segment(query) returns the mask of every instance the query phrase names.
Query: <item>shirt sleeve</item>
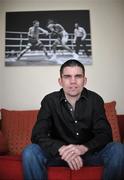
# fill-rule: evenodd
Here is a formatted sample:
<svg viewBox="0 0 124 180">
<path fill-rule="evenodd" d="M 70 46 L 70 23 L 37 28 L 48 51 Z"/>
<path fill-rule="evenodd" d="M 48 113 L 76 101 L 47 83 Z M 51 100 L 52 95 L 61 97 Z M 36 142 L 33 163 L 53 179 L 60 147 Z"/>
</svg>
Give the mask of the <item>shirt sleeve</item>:
<svg viewBox="0 0 124 180">
<path fill-rule="evenodd" d="M 88 147 L 89 151 L 96 151 L 102 148 L 107 144 L 112 141 L 112 130 L 110 125 L 107 119 L 105 112 L 103 99 L 99 96 L 97 96 L 94 101 L 93 104 L 93 112 L 92 116 L 93 120 L 92 130 L 93 138 L 89 141 L 86 143 L 85 144 L 86 147 Z"/>
<path fill-rule="evenodd" d="M 42 100 L 41 105 L 41 107 L 38 114 L 36 123 L 35 124 L 33 128 L 32 133 L 31 139 L 32 143 L 38 144 L 40 146 L 46 151 L 49 155 L 54 156 L 58 154 L 58 150 L 61 146 L 65 144 L 65 143 L 57 139 L 53 139 L 50 134 L 51 134 L 52 126 L 52 118 L 50 109 L 48 104 L 49 104 L 47 99 L 46 97 Z"/>
</svg>

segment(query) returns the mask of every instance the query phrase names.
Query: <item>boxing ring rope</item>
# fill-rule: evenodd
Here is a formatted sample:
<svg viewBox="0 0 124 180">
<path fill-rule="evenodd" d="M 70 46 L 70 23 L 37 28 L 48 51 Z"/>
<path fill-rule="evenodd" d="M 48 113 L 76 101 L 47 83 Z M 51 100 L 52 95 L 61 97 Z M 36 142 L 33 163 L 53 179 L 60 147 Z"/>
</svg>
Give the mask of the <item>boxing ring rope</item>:
<svg viewBox="0 0 124 180">
<path fill-rule="evenodd" d="M 22 32 L 10 31 L 6 31 L 5 42 L 5 54 L 6 58 L 11 56 L 15 56 L 23 50 L 26 46 L 28 42 L 28 37 L 27 32 Z M 52 43 L 53 43 L 55 39 L 53 38 L 52 37 L 50 32 L 48 35 L 48 36 L 43 35 L 45 34 L 40 33 L 39 38 L 46 48 L 47 48 L 48 52 L 51 52 L 52 50 Z M 68 46 L 74 50 L 75 45 L 73 44 L 74 34 L 72 33 L 68 33 L 69 37 L 67 44 Z M 89 51 L 91 51 L 91 39 L 90 34 L 87 34 L 86 40 L 88 48 L 89 48 Z M 63 46 L 59 45 L 57 47 L 59 48 Z M 66 50 L 61 50 L 61 52 L 65 51 Z"/>
</svg>

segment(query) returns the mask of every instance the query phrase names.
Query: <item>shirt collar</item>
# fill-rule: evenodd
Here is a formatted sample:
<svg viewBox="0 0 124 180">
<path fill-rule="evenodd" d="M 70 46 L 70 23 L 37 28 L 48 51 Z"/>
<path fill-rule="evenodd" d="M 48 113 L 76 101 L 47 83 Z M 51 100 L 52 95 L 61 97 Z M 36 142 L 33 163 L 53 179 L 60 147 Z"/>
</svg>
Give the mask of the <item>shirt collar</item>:
<svg viewBox="0 0 124 180">
<path fill-rule="evenodd" d="M 86 99 L 87 101 L 88 97 L 88 91 L 85 87 L 81 93 L 80 99 Z M 66 99 L 63 89 L 62 87 L 60 90 L 60 102 L 63 101 L 67 100 Z"/>
</svg>

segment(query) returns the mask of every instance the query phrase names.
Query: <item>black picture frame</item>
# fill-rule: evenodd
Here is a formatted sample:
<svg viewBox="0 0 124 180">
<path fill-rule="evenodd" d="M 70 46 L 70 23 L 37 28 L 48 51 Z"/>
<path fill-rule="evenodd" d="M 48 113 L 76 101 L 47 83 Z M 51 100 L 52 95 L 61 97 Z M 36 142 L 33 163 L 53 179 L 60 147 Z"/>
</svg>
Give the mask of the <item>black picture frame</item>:
<svg viewBox="0 0 124 180">
<path fill-rule="evenodd" d="M 91 37 L 90 14 L 90 10 L 55 10 L 53 11 L 33 11 L 11 12 L 6 12 L 6 20 L 5 43 L 5 66 L 29 66 L 54 65 L 61 64 L 69 59 L 74 59 L 77 46 L 74 42 L 74 26 L 77 22 L 81 28 L 82 26 L 86 33 L 86 36 L 78 48 L 78 56 L 75 58 L 80 61 L 84 64 L 91 65 L 92 63 L 92 48 Z M 31 48 L 26 51 L 21 57 L 20 54 L 27 46 L 29 42 L 29 38 L 28 33 L 30 27 L 32 27 L 35 20 L 39 21 L 41 28 L 45 29 L 48 33 L 47 35 L 43 33 L 39 33 L 39 40 L 43 43 L 37 48 Z M 56 55 L 53 59 L 54 52 L 53 43 L 59 36 L 55 32 L 51 32 L 48 26 L 48 20 L 50 23 L 50 20 L 56 24 L 60 24 L 68 34 L 68 40 L 66 45 L 70 50 L 67 49 L 63 46 L 61 37 L 59 37 L 59 43 L 56 47 Z M 48 56 L 46 56 L 42 46 L 43 44 L 46 49 Z M 62 31 L 58 27 L 58 31 Z"/>
</svg>

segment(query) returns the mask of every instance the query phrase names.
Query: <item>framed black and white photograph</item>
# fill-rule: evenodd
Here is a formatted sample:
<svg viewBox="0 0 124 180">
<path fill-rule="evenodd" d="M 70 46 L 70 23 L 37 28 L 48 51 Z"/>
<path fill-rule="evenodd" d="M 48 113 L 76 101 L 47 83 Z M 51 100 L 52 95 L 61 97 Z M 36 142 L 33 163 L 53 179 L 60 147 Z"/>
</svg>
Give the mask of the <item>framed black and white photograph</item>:
<svg viewBox="0 0 124 180">
<path fill-rule="evenodd" d="M 90 10 L 57 10 L 55 11 L 34 11 L 12 12 L 6 12 L 6 19 L 5 42 L 5 66 L 27 66 L 56 65 L 64 63 L 67 59 L 76 59 L 83 63 L 88 65 L 92 64 L 92 45 L 91 38 L 90 15 Z"/>
</svg>

